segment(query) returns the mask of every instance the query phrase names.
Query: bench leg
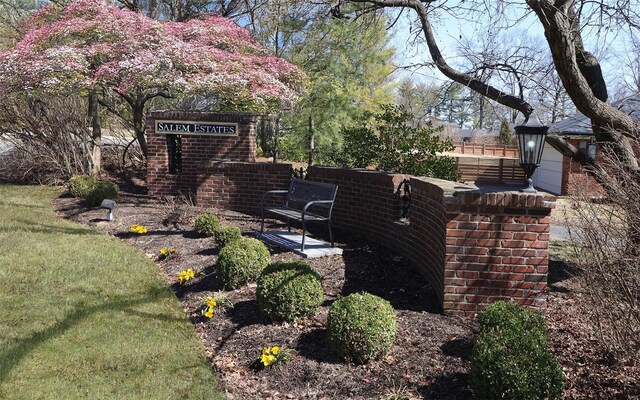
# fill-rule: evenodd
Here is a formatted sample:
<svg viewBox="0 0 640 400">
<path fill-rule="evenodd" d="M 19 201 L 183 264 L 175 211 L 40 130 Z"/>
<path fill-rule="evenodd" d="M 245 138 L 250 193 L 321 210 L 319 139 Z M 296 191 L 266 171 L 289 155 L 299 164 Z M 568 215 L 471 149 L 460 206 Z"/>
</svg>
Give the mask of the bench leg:
<svg viewBox="0 0 640 400">
<path fill-rule="evenodd" d="M 288 232 L 291 232 L 291 227 L 290 220 L 291 219 L 287 218 L 287 226 Z"/>
<path fill-rule="evenodd" d="M 335 247 L 333 238 L 332 233 L 331 221 L 329 219 L 328 224 L 329 236 L 331 244 L 331 247 Z"/>
<path fill-rule="evenodd" d="M 301 251 L 304 252 L 304 247 L 306 231 L 306 226 L 303 220 L 302 223 L 303 227 L 302 240 L 301 247 Z"/>
</svg>

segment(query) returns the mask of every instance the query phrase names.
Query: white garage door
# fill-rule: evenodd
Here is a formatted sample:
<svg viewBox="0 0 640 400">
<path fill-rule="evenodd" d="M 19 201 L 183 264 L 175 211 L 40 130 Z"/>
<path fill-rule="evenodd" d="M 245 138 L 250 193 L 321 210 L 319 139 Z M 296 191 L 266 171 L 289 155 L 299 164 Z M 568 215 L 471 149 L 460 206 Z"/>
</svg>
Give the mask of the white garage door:
<svg viewBox="0 0 640 400">
<path fill-rule="evenodd" d="M 534 172 L 533 179 L 534 186 L 542 190 L 555 194 L 561 194 L 562 174 L 562 170 L 563 158 L 562 154 L 546 143 L 545 144 L 540 167 Z"/>
</svg>

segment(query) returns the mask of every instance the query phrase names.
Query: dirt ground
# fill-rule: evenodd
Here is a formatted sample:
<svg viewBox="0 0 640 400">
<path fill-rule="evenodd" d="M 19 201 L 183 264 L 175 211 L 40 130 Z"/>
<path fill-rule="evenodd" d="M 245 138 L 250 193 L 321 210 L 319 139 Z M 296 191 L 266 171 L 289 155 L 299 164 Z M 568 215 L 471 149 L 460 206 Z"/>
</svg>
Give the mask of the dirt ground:
<svg viewBox="0 0 640 400">
<path fill-rule="evenodd" d="M 215 264 L 218 252 L 211 239 L 195 237 L 192 220 L 200 210 L 181 200 L 151 198 L 141 194 L 123 193 L 119 199 L 113 222 L 104 221 L 105 210 L 85 208 L 77 199 L 62 197 L 56 200 L 54 206 L 61 215 L 113 235 L 153 258 L 173 289 L 193 323 L 224 391 L 234 399 L 472 399 L 468 381 L 471 353 L 477 331 L 476 321 L 443 315 L 440 311 L 435 294 L 405 259 L 386 249 L 344 232 L 337 232 L 337 245 L 343 249 L 343 255 L 309 260 L 310 265 L 322 276 L 325 300 L 316 316 L 294 323 L 272 323 L 261 314 L 255 300 L 255 284 L 227 292 L 216 275 Z M 638 368 L 625 361 L 609 357 L 599 349 L 582 304 L 583 290 L 571 266 L 559 261 L 551 261 L 550 287 L 547 316 L 554 353 L 558 356 L 567 377 L 565 397 L 569 399 L 587 399 L 638 398 L 640 389 Z M 389 300 L 396 310 L 399 329 L 395 342 L 387 358 L 362 366 L 345 364 L 330 353 L 325 338 L 325 325 L 328 308 L 337 297 L 364 290 Z M 263 347 L 281 345 L 293 350 L 293 360 L 276 368 L 258 369 L 256 363 Z M 222 289 L 233 305 L 226 312 L 217 312 L 211 320 L 200 317 L 197 311 L 204 297 Z M 240 227 L 246 236 L 260 227 L 256 217 L 225 211 L 218 213 L 224 223 Z M 182 286 L 177 283 L 178 271 L 191 268 L 204 274 Z M 274 260 L 300 258 L 295 254 L 270 247 Z M 166 260 L 158 260 L 161 247 L 175 247 L 177 255 Z M 141 224 L 148 228 L 148 234 L 139 235 L 130 231 L 131 224 Z"/>
</svg>

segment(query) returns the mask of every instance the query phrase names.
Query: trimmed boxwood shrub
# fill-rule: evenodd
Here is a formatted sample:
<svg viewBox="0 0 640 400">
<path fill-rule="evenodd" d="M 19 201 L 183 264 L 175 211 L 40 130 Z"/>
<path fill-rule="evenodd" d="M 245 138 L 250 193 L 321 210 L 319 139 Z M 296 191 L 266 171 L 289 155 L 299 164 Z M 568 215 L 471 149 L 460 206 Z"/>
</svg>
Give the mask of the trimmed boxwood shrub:
<svg viewBox="0 0 640 400">
<path fill-rule="evenodd" d="M 217 263 L 218 273 L 225 284 L 228 288 L 235 289 L 252 280 L 256 279 L 262 271 L 270 262 L 270 253 L 264 244 L 258 240 L 253 238 L 241 238 L 230 243 L 223 248 L 220 252 Z"/>
<path fill-rule="evenodd" d="M 357 363 L 366 363 L 384 356 L 393 344 L 397 330 L 395 311 L 389 302 L 377 296 L 364 292 L 362 293 L 355 293 L 337 300 L 333 304 L 330 309 L 327 320 L 327 334 L 330 347 L 338 357 Z"/>
<path fill-rule="evenodd" d="M 481 328 L 478 340 L 473 350 L 470 377 L 470 381 L 475 397 L 479 399 L 517 399 L 528 400 L 561 398 L 564 377 L 559 363 L 547 348 L 548 338 L 544 321 L 541 315 L 536 312 L 512 303 L 497 302 L 490 305 L 481 313 L 479 320 Z"/>
<path fill-rule="evenodd" d="M 219 218 L 215 215 L 208 213 L 203 213 L 197 215 L 195 219 L 195 230 L 198 235 L 204 237 L 210 237 L 214 236 L 215 230 L 220 226 L 220 222 Z"/>
<path fill-rule="evenodd" d="M 320 277 L 308 264 L 302 261 L 278 261 L 267 266 L 260 275 L 257 281 L 256 299 L 260 308 L 271 320 L 281 320 L 294 321 L 306 315 L 314 314 L 323 300 L 323 292 Z"/>
<path fill-rule="evenodd" d="M 118 187 L 115 183 L 108 181 L 98 181 L 89 191 L 87 195 L 84 197 L 85 201 L 88 205 L 93 207 L 98 206 L 106 199 L 111 199 L 116 200 L 118 193 Z"/>
<path fill-rule="evenodd" d="M 79 175 L 71 177 L 68 181 L 67 186 L 68 190 L 74 197 L 85 198 L 88 196 L 91 190 L 96 184 L 98 182 L 96 178 L 86 175 Z"/>
<path fill-rule="evenodd" d="M 501 329 L 518 330 L 524 332 L 535 333 L 545 337 L 547 330 L 545 322 L 542 315 L 532 310 L 528 310 L 513 302 L 497 301 L 487 306 L 478 317 L 481 333 L 493 329 Z"/>
<path fill-rule="evenodd" d="M 225 246 L 233 241 L 240 239 L 242 236 L 241 230 L 239 228 L 232 226 L 227 226 L 219 225 L 214 231 L 214 239 L 217 246 L 221 248 Z"/>
</svg>

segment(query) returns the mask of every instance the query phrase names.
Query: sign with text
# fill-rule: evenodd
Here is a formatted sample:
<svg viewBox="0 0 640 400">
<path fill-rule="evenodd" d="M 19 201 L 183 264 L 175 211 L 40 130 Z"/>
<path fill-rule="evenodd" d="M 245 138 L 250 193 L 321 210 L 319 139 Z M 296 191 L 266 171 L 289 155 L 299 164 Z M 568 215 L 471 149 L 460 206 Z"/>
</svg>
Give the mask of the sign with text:
<svg viewBox="0 0 640 400">
<path fill-rule="evenodd" d="M 165 120 L 155 120 L 155 132 L 167 134 L 192 135 L 228 136 L 238 136 L 238 123 L 216 122 L 175 121 Z"/>
</svg>

